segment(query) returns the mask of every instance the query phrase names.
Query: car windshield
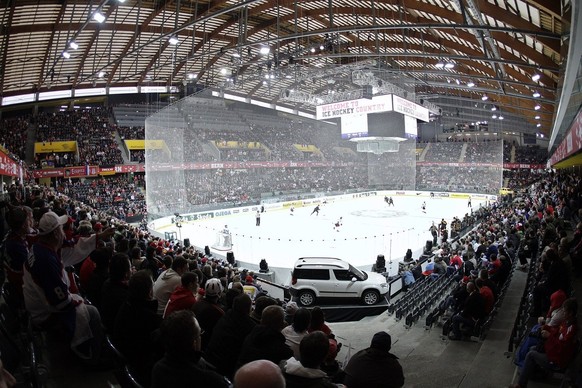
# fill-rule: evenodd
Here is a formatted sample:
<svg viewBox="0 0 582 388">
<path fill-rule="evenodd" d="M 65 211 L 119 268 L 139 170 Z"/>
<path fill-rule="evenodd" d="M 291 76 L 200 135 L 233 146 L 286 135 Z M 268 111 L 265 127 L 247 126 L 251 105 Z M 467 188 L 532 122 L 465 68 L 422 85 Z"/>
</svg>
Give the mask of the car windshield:
<svg viewBox="0 0 582 388">
<path fill-rule="evenodd" d="M 369 277 L 368 276 L 366 273 L 359 270 L 351 265 L 349 267 L 349 271 L 360 280 L 365 280 Z"/>
</svg>

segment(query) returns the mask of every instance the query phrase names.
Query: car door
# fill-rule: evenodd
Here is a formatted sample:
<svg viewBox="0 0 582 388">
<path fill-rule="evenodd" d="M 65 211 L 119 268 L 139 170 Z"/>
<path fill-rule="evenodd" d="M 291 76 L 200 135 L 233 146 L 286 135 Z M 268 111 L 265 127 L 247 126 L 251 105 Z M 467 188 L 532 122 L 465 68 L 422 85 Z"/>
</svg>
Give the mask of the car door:
<svg viewBox="0 0 582 388">
<path fill-rule="evenodd" d="M 333 271 L 335 278 L 335 297 L 359 297 L 359 281 L 352 281 L 354 276 L 349 270 L 345 269 L 334 269 Z"/>
</svg>

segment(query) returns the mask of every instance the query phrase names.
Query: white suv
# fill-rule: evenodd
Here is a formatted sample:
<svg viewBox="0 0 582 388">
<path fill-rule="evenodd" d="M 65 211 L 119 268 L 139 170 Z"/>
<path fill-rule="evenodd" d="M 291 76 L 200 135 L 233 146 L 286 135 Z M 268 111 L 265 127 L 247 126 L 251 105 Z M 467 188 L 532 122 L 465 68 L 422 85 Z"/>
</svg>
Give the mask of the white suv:
<svg viewBox="0 0 582 388">
<path fill-rule="evenodd" d="M 296 297 L 301 305 L 308 306 L 315 304 L 316 298 L 360 298 L 365 305 L 373 305 L 380 301 L 382 296 L 389 292 L 389 287 L 384 276 L 375 272 L 368 273 L 357 269 L 345 261 L 337 258 L 313 257 L 305 257 L 298 260 L 295 264 L 292 273 L 291 285 L 289 290 L 292 296 Z"/>
</svg>

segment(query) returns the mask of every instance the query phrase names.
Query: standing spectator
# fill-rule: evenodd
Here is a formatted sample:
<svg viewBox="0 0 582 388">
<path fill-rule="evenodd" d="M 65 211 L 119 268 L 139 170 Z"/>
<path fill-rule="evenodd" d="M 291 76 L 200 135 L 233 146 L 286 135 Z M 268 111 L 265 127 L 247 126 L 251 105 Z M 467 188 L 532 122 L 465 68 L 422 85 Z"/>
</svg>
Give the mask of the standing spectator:
<svg viewBox="0 0 582 388">
<path fill-rule="evenodd" d="M 165 356 L 155 364 L 152 371 L 151 388 L 180 387 L 204 388 L 208 387 L 225 388 L 230 387 L 230 382 L 223 376 L 219 374 L 202 358 L 200 333 L 201 329 L 192 311 L 182 310 L 169 315 L 164 321 L 161 327 L 161 334 L 163 338 L 165 349 Z"/>
<path fill-rule="evenodd" d="M 69 220 L 67 216 L 58 216 L 53 212 L 49 211 L 42 216 L 39 223 L 39 241 L 33 245 L 31 254 L 24 265 L 23 290 L 26 309 L 29 313 L 34 324 L 41 327 L 55 322 L 65 330 L 73 350 L 80 357 L 91 362 L 98 362 L 104 336 L 102 331 L 100 315 L 95 307 L 85 304 L 80 296 L 70 292 L 70 281 L 64 267 L 78 263 L 85 258 L 95 249 L 97 241 L 97 235 L 81 239 L 72 247 L 61 249 L 65 237 L 62 226 Z M 110 236 L 113 231 L 107 231 L 101 236 Z M 77 314 L 81 315 L 85 319 L 77 319 Z"/>
<path fill-rule="evenodd" d="M 371 342 L 370 347 L 359 351 L 350 359 L 345 369 L 345 375 L 344 384 L 350 388 L 395 388 L 403 386 L 405 380 L 402 367 L 398 361 L 398 357 L 390 353 L 391 345 L 391 336 L 387 333 L 383 331 L 374 334 Z"/>
</svg>

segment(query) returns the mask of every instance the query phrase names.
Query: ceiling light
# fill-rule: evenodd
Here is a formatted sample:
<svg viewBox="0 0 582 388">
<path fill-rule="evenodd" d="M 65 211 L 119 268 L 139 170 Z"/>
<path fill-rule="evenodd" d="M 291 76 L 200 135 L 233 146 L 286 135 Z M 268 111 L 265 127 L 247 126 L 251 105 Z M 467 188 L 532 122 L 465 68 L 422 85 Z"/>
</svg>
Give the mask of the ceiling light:
<svg viewBox="0 0 582 388">
<path fill-rule="evenodd" d="M 484 101 L 488 100 L 488 96 L 485 94 L 481 97 L 482 101 Z"/>
<path fill-rule="evenodd" d="M 316 51 L 314 47 L 313 46 L 310 50 L 311 53 L 315 53 L 315 51 Z"/>
<path fill-rule="evenodd" d="M 531 79 L 535 82 L 537 82 L 541 77 L 541 75 L 537 72 L 536 72 L 532 75 Z"/>
<path fill-rule="evenodd" d="M 126 0 L 118 0 L 119 3 L 125 3 Z"/>
<path fill-rule="evenodd" d="M 455 81 L 457 85 L 460 85 L 460 81 L 461 80 L 457 79 Z"/>
<path fill-rule="evenodd" d="M 179 41 L 177 37 L 174 35 L 173 35 L 169 38 L 168 42 L 172 45 L 177 45 Z"/>
<path fill-rule="evenodd" d="M 263 80 L 263 85 L 267 85 L 268 84 L 266 80 Z"/>
<path fill-rule="evenodd" d="M 221 68 L 220 72 L 222 75 L 226 75 L 227 73 L 227 69 L 225 68 Z"/>
<path fill-rule="evenodd" d="M 443 68 L 445 65 L 445 63 L 441 60 L 439 60 L 435 65 L 436 68 Z"/>
<path fill-rule="evenodd" d="M 105 76 L 105 72 L 103 71 L 99 71 L 98 76 L 98 78 L 103 78 Z"/>
<path fill-rule="evenodd" d="M 534 118 L 537 120 L 538 120 L 542 117 L 540 115 L 536 115 Z"/>
<path fill-rule="evenodd" d="M 235 52 L 231 54 L 233 56 L 231 57 L 239 58 L 241 57 L 240 53 L 236 52 Z"/>
<path fill-rule="evenodd" d="M 476 84 L 472 81 L 469 81 L 467 84 L 468 87 L 474 87 L 475 85 Z"/>
<path fill-rule="evenodd" d="M 496 111 L 498 109 L 496 105 L 492 105 L 491 110 L 492 111 Z"/>
<path fill-rule="evenodd" d="M 260 49 L 260 54 L 265 55 L 269 54 L 270 50 L 271 49 L 267 46 L 262 46 Z"/>
<path fill-rule="evenodd" d="M 503 120 L 505 118 L 501 115 L 499 115 L 498 119 L 501 120 Z"/>
<path fill-rule="evenodd" d="M 324 50 L 324 48 L 323 44 L 319 46 L 320 51 L 321 50 Z"/>
<path fill-rule="evenodd" d="M 538 104 L 537 103 L 534 107 L 535 110 L 540 110 L 541 108 L 542 107 Z"/>
<path fill-rule="evenodd" d="M 539 128 L 540 126 L 541 128 L 541 123 L 539 123 L 535 126 Z"/>
<path fill-rule="evenodd" d="M 62 55 L 65 59 L 69 59 L 71 55 L 67 51 L 63 51 L 62 54 Z"/>
<path fill-rule="evenodd" d="M 75 41 L 71 41 L 69 44 L 69 46 L 70 48 L 75 50 L 78 49 L 79 46 L 78 45 Z"/>
<path fill-rule="evenodd" d="M 447 62 L 444 67 L 447 69 L 451 69 L 454 68 L 455 64 L 451 62 Z"/>
<path fill-rule="evenodd" d="M 533 93 L 533 97 L 535 98 L 539 98 L 541 95 L 540 93 L 536 91 L 536 92 Z"/>
<path fill-rule="evenodd" d="M 197 74 L 191 73 L 189 73 L 187 77 L 189 78 L 187 79 L 193 79 L 197 78 Z"/>
<path fill-rule="evenodd" d="M 494 113 L 491 117 L 494 119 L 497 119 L 497 115 L 495 114 Z"/>
<path fill-rule="evenodd" d="M 93 19 L 99 23 L 103 23 L 104 22 L 106 18 L 105 17 L 101 12 L 97 11 L 93 14 Z"/>
</svg>

